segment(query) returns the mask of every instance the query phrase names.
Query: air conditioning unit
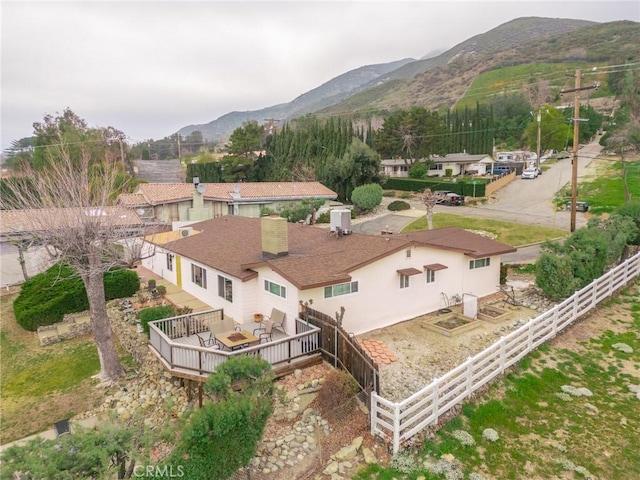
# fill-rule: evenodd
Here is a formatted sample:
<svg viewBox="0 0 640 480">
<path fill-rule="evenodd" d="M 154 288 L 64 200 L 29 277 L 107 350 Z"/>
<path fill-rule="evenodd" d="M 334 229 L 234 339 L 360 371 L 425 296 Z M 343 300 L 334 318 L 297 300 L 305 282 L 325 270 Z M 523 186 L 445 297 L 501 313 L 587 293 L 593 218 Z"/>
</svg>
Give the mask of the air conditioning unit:
<svg viewBox="0 0 640 480">
<path fill-rule="evenodd" d="M 193 230 L 193 228 L 191 227 L 184 227 L 186 228 L 181 228 L 179 229 L 180 235 L 182 238 L 190 236 Z"/>
<path fill-rule="evenodd" d="M 335 233 L 346 234 L 351 234 L 351 211 L 348 209 L 335 209 L 330 211 L 330 231 Z"/>
</svg>

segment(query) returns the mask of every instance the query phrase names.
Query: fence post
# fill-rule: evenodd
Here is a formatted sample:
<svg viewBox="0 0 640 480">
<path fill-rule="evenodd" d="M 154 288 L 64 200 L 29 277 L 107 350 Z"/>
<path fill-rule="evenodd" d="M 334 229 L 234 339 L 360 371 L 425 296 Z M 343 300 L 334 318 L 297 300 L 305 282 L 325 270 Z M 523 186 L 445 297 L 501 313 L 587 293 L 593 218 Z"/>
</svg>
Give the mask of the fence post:
<svg viewBox="0 0 640 480">
<path fill-rule="evenodd" d="M 333 326 L 334 334 L 334 368 L 337 368 L 338 364 L 338 353 L 339 355 L 338 348 L 338 328 L 337 326 Z"/>
<path fill-rule="evenodd" d="M 527 323 L 527 329 L 528 327 L 527 335 L 528 333 L 527 340 L 527 350 L 529 353 L 532 349 L 533 339 L 533 328 L 534 324 L 533 323 L 533 319 L 529 319 Z"/>
<path fill-rule="evenodd" d="M 398 403 L 394 403 L 394 421 L 393 426 L 394 424 L 393 441 L 393 451 L 394 455 L 397 454 L 400 448 L 400 408 Z"/>
<path fill-rule="evenodd" d="M 472 366 L 473 362 L 472 361 L 472 357 L 469 356 L 467 359 L 467 388 L 467 398 L 471 397 L 472 391 L 472 376 L 473 378 Z"/>
<path fill-rule="evenodd" d="M 437 378 L 433 380 L 434 390 L 433 396 L 434 394 L 433 403 L 434 423 L 436 424 L 438 423 L 439 413 L 439 378 Z"/>
<path fill-rule="evenodd" d="M 552 324 L 553 328 L 552 329 L 554 339 L 557 335 L 558 319 L 558 310 L 559 310 L 557 306 L 556 306 L 554 307 L 553 308 L 553 314 L 552 318 L 553 322 Z"/>
<path fill-rule="evenodd" d="M 505 338 L 506 337 L 502 336 L 499 341 L 500 345 L 500 373 L 504 373 L 505 365 Z"/>
</svg>

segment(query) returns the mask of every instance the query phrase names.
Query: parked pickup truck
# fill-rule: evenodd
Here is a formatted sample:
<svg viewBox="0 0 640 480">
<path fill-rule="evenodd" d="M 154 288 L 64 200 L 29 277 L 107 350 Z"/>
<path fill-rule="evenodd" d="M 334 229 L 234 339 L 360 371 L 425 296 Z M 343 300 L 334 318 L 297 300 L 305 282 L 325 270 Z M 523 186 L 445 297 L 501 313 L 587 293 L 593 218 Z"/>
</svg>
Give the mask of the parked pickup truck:
<svg viewBox="0 0 640 480">
<path fill-rule="evenodd" d="M 456 193 L 448 191 L 434 191 L 437 197 L 436 204 L 440 204 L 452 206 L 458 205 L 462 205 L 464 202 L 464 197 Z"/>
</svg>

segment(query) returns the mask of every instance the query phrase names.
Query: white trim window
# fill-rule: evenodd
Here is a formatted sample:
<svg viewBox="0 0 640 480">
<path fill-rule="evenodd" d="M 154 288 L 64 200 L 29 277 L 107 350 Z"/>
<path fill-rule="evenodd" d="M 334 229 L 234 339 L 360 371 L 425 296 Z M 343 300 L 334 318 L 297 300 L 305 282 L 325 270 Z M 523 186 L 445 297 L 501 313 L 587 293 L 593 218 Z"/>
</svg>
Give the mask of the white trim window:
<svg viewBox="0 0 640 480">
<path fill-rule="evenodd" d="M 173 268 L 175 255 L 171 253 L 167 253 L 166 256 L 166 266 L 168 271 L 173 271 Z"/>
<path fill-rule="evenodd" d="M 477 259 L 469 261 L 469 269 L 476 269 L 490 266 L 490 259 L 491 258 L 487 257 L 485 258 Z"/>
<path fill-rule="evenodd" d="M 435 283 L 435 270 L 431 270 L 427 269 L 428 270 L 425 270 L 426 279 L 426 283 L 428 284 Z"/>
<path fill-rule="evenodd" d="M 224 276 L 218 275 L 218 296 L 225 299 L 227 301 L 233 303 L 233 284 L 232 280 Z"/>
<path fill-rule="evenodd" d="M 264 280 L 264 290 L 279 297 L 286 298 L 286 287 L 270 281 L 268 280 Z"/>
<path fill-rule="evenodd" d="M 408 288 L 410 284 L 410 280 L 409 282 L 410 276 L 408 275 L 400 274 L 399 278 L 400 280 L 400 287 L 401 289 L 406 288 Z"/>
<path fill-rule="evenodd" d="M 191 279 L 193 283 L 205 289 L 207 288 L 206 269 L 195 264 L 191 264 Z"/>
<path fill-rule="evenodd" d="M 358 292 L 358 281 L 333 285 L 324 287 L 324 298 L 329 298 L 337 296 L 349 294 Z"/>
</svg>

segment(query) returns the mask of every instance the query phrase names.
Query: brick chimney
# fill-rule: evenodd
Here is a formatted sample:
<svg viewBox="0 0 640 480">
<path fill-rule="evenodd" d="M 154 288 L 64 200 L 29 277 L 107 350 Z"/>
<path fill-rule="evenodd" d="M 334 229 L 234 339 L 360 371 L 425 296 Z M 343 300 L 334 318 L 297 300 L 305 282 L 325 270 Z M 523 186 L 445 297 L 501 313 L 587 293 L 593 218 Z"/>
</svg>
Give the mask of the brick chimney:
<svg viewBox="0 0 640 480">
<path fill-rule="evenodd" d="M 264 256 L 284 256 L 288 254 L 288 223 L 286 219 L 278 216 L 265 216 L 261 218 L 261 231 L 262 251 Z"/>
</svg>

